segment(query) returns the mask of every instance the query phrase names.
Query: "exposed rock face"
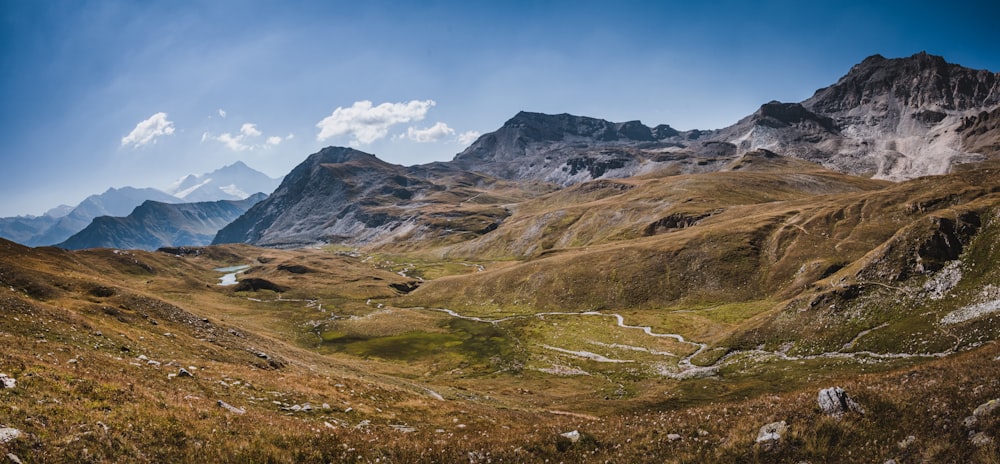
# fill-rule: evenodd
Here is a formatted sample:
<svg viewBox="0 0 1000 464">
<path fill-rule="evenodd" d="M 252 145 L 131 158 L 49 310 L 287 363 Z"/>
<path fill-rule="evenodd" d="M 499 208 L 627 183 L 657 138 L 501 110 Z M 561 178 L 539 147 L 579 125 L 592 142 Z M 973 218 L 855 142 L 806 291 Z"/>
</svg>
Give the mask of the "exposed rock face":
<svg viewBox="0 0 1000 464">
<path fill-rule="evenodd" d="M 679 132 L 667 125 L 659 125 L 652 129 L 637 121 L 615 123 L 599 119 L 564 114 L 554 115 L 520 112 L 496 131 L 482 136 L 463 152 L 457 155 L 452 163 L 464 169 L 486 173 L 500 178 L 514 180 L 541 180 L 565 186 L 600 178 L 622 178 L 655 169 L 667 164 L 682 164 L 689 165 L 685 172 L 701 172 L 711 169 L 698 164 L 701 155 L 718 156 L 706 150 L 702 153 L 699 142 L 692 143 L 696 148 L 685 150 L 692 144 L 681 141 L 689 134 Z"/>
<path fill-rule="evenodd" d="M 289 173 L 281 184 L 267 200 L 254 206 L 244 215 L 218 232 L 213 243 L 250 243 L 266 246 L 306 246 L 343 237 L 351 237 L 357 239 L 367 231 L 390 223 L 388 215 L 373 212 L 371 208 L 383 204 L 395 204 L 415 197 L 435 187 L 429 183 L 408 175 L 404 168 L 381 161 L 372 155 L 348 148 L 328 147 L 311 156 Z"/>
<path fill-rule="evenodd" d="M 856 173 L 859 165 L 853 158 L 864 157 L 875 162 L 875 176 L 898 181 L 923 175 L 945 173 L 955 164 L 979 160 L 979 156 L 964 149 L 957 132 L 964 118 L 1000 106 L 1000 74 L 982 70 L 974 70 L 948 63 L 942 57 L 919 53 L 908 58 L 886 59 L 878 55 L 870 57 L 854 67 L 834 85 L 819 90 L 801 104 L 814 112 L 832 117 L 844 138 L 830 145 L 828 165 L 849 173 Z"/>
<path fill-rule="evenodd" d="M 959 65 L 947 63 L 944 58 L 922 52 L 907 58 L 887 59 L 877 54 L 867 58 L 853 68 L 834 85 L 819 90 L 803 104 L 820 113 L 842 116 L 863 109 L 877 110 L 886 114 L 892 109 L 899 109 L 903 107 L 959 111 L 1000 105 L 1000 75 L 989 71 L 968 69 Z"/>
</svg>

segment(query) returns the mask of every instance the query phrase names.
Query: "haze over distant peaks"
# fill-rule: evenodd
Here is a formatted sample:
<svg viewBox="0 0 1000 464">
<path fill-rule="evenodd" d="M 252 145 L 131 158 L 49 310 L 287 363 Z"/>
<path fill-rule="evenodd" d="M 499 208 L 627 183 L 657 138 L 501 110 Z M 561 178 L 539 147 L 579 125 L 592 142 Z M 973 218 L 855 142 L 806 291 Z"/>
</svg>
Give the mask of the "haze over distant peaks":
<svg viewBox="0 0 1000 464">
<path fill-rule="evenodd" d="M 240 160 L 235 163 L 205 174 L 197 175 L 189 175 L 180 179 L 164 191 L 186 201 L 193 202 L 225 200 L 242 200 L 257 192 L 271 193 L 280 183 L 282 178 L 272 178 L 249 167 Z"/>
</svg>

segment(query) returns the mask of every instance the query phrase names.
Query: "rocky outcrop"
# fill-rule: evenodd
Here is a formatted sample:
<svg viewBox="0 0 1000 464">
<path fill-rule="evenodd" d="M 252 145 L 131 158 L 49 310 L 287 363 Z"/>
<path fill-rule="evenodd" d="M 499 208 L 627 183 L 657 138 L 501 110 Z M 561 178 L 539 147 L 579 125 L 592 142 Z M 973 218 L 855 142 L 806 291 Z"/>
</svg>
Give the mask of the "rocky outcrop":
<svg viewBox="0 0 1000 464">
<path fill-rule="evenodd" d="M 851 398 L 840 386 L 820 390 L 817 401 L 820 409 L 824 414 L 841 418 L 844 414 L 852 412 L 860 414 L 864 414 L 864 408 Z"/>
</svg>

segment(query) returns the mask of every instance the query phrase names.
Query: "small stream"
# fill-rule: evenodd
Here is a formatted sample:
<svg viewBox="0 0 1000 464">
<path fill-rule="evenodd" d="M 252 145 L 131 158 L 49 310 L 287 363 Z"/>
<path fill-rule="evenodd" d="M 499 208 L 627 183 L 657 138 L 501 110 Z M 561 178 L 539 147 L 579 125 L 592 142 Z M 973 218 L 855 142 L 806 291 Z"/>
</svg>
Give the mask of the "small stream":
<svg viewBox="0 0 1000 464">
<path fill-rule="evenodd" d="M 237 284 L 237 275 L 245 271 L 251 267 L 248 265 L 238 265 L 236 266 L 232 266 L 213 269 L 218 272 L 227 273 L 218 279 L 221 281 L 216 285 L 223 286 L 229 286 Z"/>
</svg>

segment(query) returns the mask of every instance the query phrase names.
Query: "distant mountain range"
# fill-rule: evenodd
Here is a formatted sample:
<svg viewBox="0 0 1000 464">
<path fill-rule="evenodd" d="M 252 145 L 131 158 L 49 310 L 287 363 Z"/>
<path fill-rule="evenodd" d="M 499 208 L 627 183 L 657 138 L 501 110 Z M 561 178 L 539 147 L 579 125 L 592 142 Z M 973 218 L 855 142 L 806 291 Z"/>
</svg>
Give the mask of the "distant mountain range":
<svg viewBox="0 0 1000 464">
<path fill-rule="evenodd" d="M 153 201 L 167 204 L 195 201 L 242 200 L 257 192 L 269 193 L 280 182 L 248 167 L 240 161 L 232 165 L 198 176 L 191 175 L 180 180 L 170 189 L 179 195 L 175 195 L 153 188 L 137 188 L 131 187 L 111 188 L 101 194 L 91 195 L 75 207 L 64 205 L 51 209 L 41 216 L 25 216 L 0 218 L 0 236 L 28 246 L 46 246 L 61 243 L 90 225 L 94 219 L 102 216 L 119 217 L 127 216 L 146 201 Z M 184 187 L 175 191 L 173 187 Z"/>
<path fill-rule="evenodd" d="M 907 58 L 889 59 L 876 55 L 863 60 L 837 82 L 800 103 L 769 102 L 731 126 L 712 131 L 678 131 L 665 124 L 651 128 L 637 121 L 618 123 L 567 114 L 518 113 L 497 130 L 484 135 L 449 162 L 407 167 L 388 164 L 368 154 L 345 148 L 327 148 L 311 156 L 289 174 L 271 197 L 254 206 L 242 217 L 221 230 L 213 243 L 247 243 L 266 246 L 299 246 L 332 242 L 356 245 L 433 239 L 446 241 L 495 230 L 511 213 L 485 199 L 511 194 L 504 181 L 518 184 L 521 191 L 547 192 L 597 179 L 626 178 L 645 174 L 674 175 L 731 170 L 745 155 L 763 150 L 772 155 L 808 161 L 845 174 L 897 181 L 947 172 L 956 167 L 998 155 L 996 115 L 1000 104 L 1000 74 L 950 64 L 940 57 L 920 53 Z"/>
<path fill-rule="evenodd" d="M 94 219 L 87 227 L 55 246 L 66 249 L 107 248 L 154 250 L 162 247 L 181 246 L 200 246 L 209 244 L 221 228 L 243 214 L 248 208 L 267 197 L 262 192 L 241 200 L 221 200 L 217 201 L 173 204 L 147 200 L 137 207 L 126 217 L 101 216 Z"/>
</svg>

